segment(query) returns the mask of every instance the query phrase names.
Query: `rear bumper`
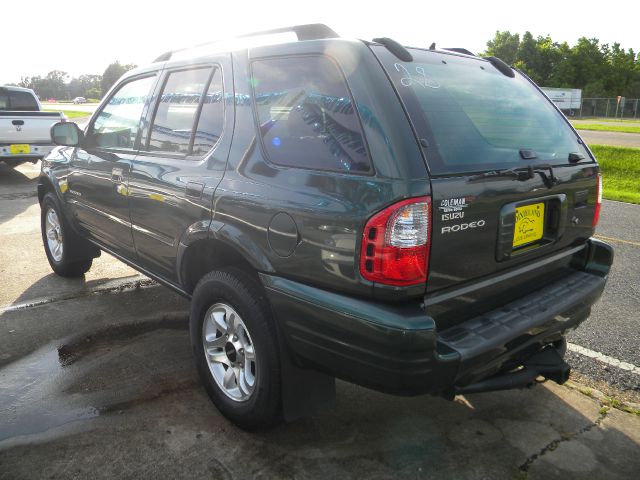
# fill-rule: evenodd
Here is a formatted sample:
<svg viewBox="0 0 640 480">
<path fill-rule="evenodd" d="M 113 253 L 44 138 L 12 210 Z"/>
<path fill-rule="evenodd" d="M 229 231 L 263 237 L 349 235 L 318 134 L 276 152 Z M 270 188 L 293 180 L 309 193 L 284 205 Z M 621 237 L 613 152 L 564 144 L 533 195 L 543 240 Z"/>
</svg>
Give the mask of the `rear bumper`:
<svg viewBox="0 0 640 480">
<path fill-rule="evenodd" d="M 272 306 L 278 326 L 295 361 L 304 367 L 315 368 L 355 383 L 386 392 L 401 394 L 444 393 L 487 377 L 505 369 L 514 367 L 545 345 L 562 342 L 564 332 L 575 327 L 589 316 L 591 306 L 602 294 L 614 254 L 610 246 L 594 239 L 589 242 L 585 268 L 526 296 L 440 332 L 421 302 L 398 305 L 383 304 L 333 293 L 274 276 L 260 274 Z"/>
<path fill-rule="evenodd" d="M 16 154 L 11 153 L 9 144 L 0 144 L 0 161 L 10 159 L 25 159 L 27 160 L 32 159 L 36 160 L 41 159 L 48 155 L 56 146 L 54 145 L 49 145 L 30 143 L 29 148 L 30 152 L 27 154 L 24 153 Z"/>
</svg>

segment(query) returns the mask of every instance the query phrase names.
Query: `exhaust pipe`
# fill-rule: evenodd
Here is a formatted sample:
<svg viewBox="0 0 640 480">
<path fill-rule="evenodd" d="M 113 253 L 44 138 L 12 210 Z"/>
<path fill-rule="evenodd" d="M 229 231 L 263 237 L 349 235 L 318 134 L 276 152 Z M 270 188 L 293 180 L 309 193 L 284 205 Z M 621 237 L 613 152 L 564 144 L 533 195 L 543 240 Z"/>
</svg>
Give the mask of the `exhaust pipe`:
<svg viewBox="0 0 640 480">
<path fill-rule="evenodd" d="M 568 380 L 571 368 L 563 359 L 558 350 L 552 346 L 547 346 L 533 355 L 523 363 L 523 368 L 515 372 L 511 373 L 503 374 L 488 378 L 472 384 L 460 387 L 455 387 L 455 394 L 457 395 L 522 388 L 528 387 L 533 384 L 538 376 L 542 376 L 559 384 L 563 384 Z"/>
</svg>

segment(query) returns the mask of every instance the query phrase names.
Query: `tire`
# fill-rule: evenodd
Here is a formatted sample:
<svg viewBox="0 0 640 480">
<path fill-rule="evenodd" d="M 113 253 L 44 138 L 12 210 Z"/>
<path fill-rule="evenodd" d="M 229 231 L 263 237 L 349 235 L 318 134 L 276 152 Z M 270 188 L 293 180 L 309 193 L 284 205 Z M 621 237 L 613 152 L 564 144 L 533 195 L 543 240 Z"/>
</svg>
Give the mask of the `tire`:
<svg viewBox="0 0 640 480">
<path fill-rule="evenodd" d="M 44 248 L 49 263 L 53 271 L 57 274 L 64 277 L 79 277 L 85 274 L 92 265 L 93 257 L 85 258 L 74 258 L 73 253 L 74 249 L 83 241 L 69 226 L 60 208 L 57 200 L 53 193 L 49 192 L 44 197 L 41 206 L 41 230 Z"/>
<path fill-rule="evenodd" d="M 264 429 L 282 422 L 280 356 L 269 305 L 260 284 L 248 274 L 236 267 L 210 272 L 199 281 L 192 296 L 190 319 L 190 335 L 197 368 L 208 395 L 221 413 L 238 426 L 246 430 Z"/>
</svg>

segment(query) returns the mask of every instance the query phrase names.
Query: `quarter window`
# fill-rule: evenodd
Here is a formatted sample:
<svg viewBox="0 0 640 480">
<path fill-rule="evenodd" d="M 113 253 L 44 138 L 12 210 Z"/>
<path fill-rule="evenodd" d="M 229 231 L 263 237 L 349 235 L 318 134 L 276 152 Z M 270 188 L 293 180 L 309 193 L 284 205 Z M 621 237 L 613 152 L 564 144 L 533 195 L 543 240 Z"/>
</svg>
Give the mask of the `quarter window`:
<svg viewBox="0 0 640 480">
<path fill-rule="evenodd" d="M 261 60 L 253 62 L 252 81 L 259 123 L 259 131 L 269 158 L 272 162 L 280 165 L 313 169 L 363 173 L 372 170 L 357 113 L 342 74 L 334 62 L 324 56 L 308 56 Z"/>
<path fill-rule="evenodd" d="M 119 88 L 100 112 L 96 118 L 88 135 L 88 140 L 92 146 L 97 147 L 134 149 L 139 128 L 141 115 L 145 105 L 151 99 L 151 89 L 155 82 L 155 75 L 128 82 Z"/>
</svg>

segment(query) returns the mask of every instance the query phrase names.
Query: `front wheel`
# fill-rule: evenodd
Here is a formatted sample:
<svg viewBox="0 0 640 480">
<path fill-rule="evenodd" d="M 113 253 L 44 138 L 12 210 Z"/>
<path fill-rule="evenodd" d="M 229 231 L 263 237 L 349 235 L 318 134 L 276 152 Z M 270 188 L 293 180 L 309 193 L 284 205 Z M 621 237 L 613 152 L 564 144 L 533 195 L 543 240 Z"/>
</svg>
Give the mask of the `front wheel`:
<svg viewBox="0 0 640 480">
<path fill-rule="evenodd" d="M 281 421 L 280 359 L 268 303 L 260 285 L 255 279 L 240 269 L 230 268 L 211 272 L 201 279 L 193 292 L 190 320 L 190 334 L 197 368 L 209 396 L 220 412 L 241 428 L 252 430 L 273 426 Z"/>
<path fill-rule="evenodd" d="M 52 270 L 57 274 L 64 277 L 77 277 L 81 276 L 89 270 L 92 264 L 92 258 L 74 259 L 72 253 L 73 245 L 78 243 L 77 235 L 69 228 L 62 214 L 55 196 L 51 193 L 47 193 L 43 199 L 41 207 L 41 228 L 43 243 L 46 255 Z"/>
</svg>

